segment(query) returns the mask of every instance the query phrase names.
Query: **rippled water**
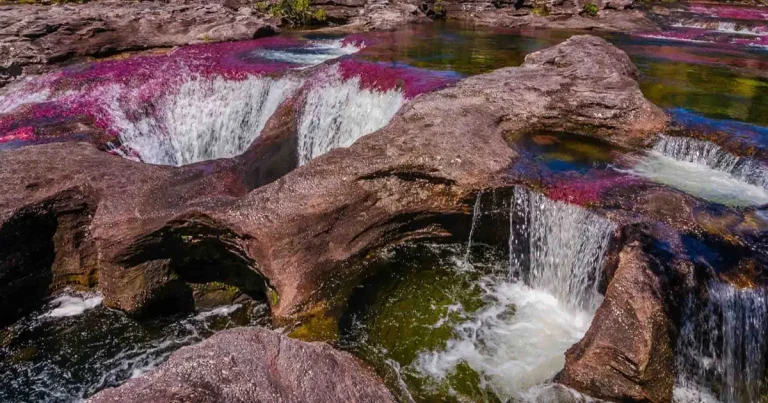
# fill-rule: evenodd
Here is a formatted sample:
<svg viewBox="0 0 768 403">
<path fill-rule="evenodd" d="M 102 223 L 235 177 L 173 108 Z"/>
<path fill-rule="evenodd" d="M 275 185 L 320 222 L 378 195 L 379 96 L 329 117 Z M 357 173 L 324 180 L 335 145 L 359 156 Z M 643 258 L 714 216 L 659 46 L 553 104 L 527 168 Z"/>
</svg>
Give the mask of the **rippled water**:
<svg viewBox="0 0 768 403">
<path fill-rule="evenodd" d="M 104 388 L 119 385 L 127 379 L 141 375 L 161 364 L 175 351 L 184 346 L 198 343 L 218 331 L 237 326 L 268 324 L 268 311 L 265 305 L 231 305 L 191 314 L 148 321 L 136 321 L 119 312 L 101 306 L 101 295 L 69 292 L 54 299 L 41 310 L 0 331 L 0 402 L 77 402 Z"/>
</svg>

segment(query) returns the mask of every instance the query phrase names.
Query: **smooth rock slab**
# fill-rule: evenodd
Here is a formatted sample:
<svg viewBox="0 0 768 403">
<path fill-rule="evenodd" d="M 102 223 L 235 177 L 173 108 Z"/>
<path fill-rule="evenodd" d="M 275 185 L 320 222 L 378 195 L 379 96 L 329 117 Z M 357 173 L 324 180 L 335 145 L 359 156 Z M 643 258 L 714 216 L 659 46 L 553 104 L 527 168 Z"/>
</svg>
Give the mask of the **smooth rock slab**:
<svg viewBox="0 0 768 403">
<path fill-rule="evenodd" d="M 200 344 L 183 348 L 173 354 L 165 364 L 145 376 L 133 379 L 120 387 L 104 390 L 87 401 L 91 403 L 126 402 L 226 402 L 231 403 L 276 402 L 395 402 L 393 396 L 373 372 L 350 354 L 336 350 L 326 343 L 308 343 L 292 339 L 273 331 L 262 328 L 239 328 L 218 333 Z"/>
</svg>

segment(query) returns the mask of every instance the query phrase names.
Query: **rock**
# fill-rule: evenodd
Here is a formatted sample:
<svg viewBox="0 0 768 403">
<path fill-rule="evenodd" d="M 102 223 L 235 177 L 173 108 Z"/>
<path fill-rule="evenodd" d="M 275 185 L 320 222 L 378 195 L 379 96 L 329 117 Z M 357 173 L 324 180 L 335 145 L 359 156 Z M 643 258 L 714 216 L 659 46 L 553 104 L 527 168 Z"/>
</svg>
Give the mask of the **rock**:
<svg viewBox="0 0 768 403">
<path fill-rule="evenodd" d="M 238 328 L 218 333 L 200 344 L 183 348 L 174 353 L 166 363 L 144 376 L 132 379 L 120 387 L 104 390 L 87 401 L 91 403 L 124 402 L 309 402 L 395 402 L 394 398 L 381 381 L 370 369 L 348 353 L 338 351 L 323 343 L 308 343 L 292 339 L 273 331 L 262 328 Z"/>
<path fill-rule="evenodd" d="M 349 264 L 380 247 L 414 239 L 464 239 L 476 190 L 501 185 L 517 154 L 505 140 L 543 129 L 593 135 L 618 144 L 638 147 L 650 143 L 667 122 L 666 114 L 643 98 L 635 80 L 636 72 L 626 55 L 602 39 L 579 35 L 553 48 L 530 55 L 522 67 L 503 69 L 466 79 L 452 87 L 417 97 L 405 105 L 388 126 L 355 142 L 350 148 L 333 150 L 263 187 L 295 167 L 296 112 L 294 102 L 286 102 L 274 115 L 253 147 L 240 157 L 209 161 L 177 168 L 136 163 L 106 154 L 85 143 L 47 144 L 0 153 L 0 235 L 27 211 L 71 188 L 90 189 L 92 211 L 78 222 L 89 222 L 86 245 L 94 244 L 100 259 L 87 270 L 98 270 L 99 286 L 107 305 L 136 314 L 149 313 L 167 307 L 191 308 L 193 291 L 184 283 L 220 282 L 237 287 L 257 300 L 269 297 L 276 320 L 292 320 L 303 312 L 325 312 L 331 299 L 338 300 L 363 274 Z M 64 261 L 74 248 L 64 248 L 56 259 Z M 276 161 L 263 160 L 273 154 Z"/>
<path fill-rule="evenodd" d="M 442 0 L 440 4 L 449 20 L 465 21 L 484 26 L 516 28 L 525 26 L 558 29 L 616 31 L 621 32 L 654 31 L 659 30 L 658 25 L 648 18 L 643 12 L 633 9 L 635 1 L 629 0 L 609 0 L 587 1 L 557 0 L 524 0 L 520 1 L 502 0 Z M 589 3 L 594 4 L 599 10 L 598 15 L 594 16 L 583 15 L 584 6 Z"/>
<path fill-rule="evenodd" d="M 250 39 L 275 33 L 278 29 L 276 24 L 266 20 L 265 16 L 243 9 L 237 11 L 220 4 L 148 2 L 101 1 L 97 3 L 73 4 L 50 6 L 16 5 L 0 6 L 0 87 L 23 75 L 43 72 L 60 62 L 87 57 L 102 57 L 126 51 L 135 51 L 156 48 L 167 48 L 195 43 L 229 41 Z"/>
<path fill-rule="evenodd" d="M 339 272 L 340 265 L 375 248 L 413 238 L 451 238 L 456 215 L 468 214 L 467 200 L 476 188 L 489 186 L 498 180 L 498 176 L 517 156 L 506 144 L 504 137 L 520 135 L 542 129 L 570 132 L 588 132 L 616 143 L 639 145 L 652 143 L 655 135 L 667 122 L 666 114 L 643 98 L 633 78 L 637 73 L 625 54 L 601 39 L 588 36 L 577 36 L 553 48 L 530 55 L 523 67 L 502 69 L 463 80 L 454 87 L 421 96 L 405 106 L 387 127 L 361 139 L 349 148 L 335 150 L 315 160 L 268 186 L 257 189 L 227 208 L 209 213 L 213 219 L 248 236 L 247 247 L 261 271 L 280 295 L 280 302 L 273 312 L 278 318 L 293 314 L 312 301 L 322 300 L 333 291 L 318 288 L 318 284 L 328 284 L 329 279 L 345 285 L 360 273 Z"/>
<path fill-rule="evenodd" d="M 605 299 L 599 308 L 585 337 L 566 352 L 566 363 L 564 369 L 556 376 L 555 381 L 594 397 L 611 401 L 666 402 L 671 401 L 675 375 L 674 353 L 679 315 L 669 301 L 675 299 L 675 271 L 659 265 L 658 261 L 646 252 L 648 242 L 630 238 L 620 253 L 619 265 L 605 294 Z"/>
</svg>

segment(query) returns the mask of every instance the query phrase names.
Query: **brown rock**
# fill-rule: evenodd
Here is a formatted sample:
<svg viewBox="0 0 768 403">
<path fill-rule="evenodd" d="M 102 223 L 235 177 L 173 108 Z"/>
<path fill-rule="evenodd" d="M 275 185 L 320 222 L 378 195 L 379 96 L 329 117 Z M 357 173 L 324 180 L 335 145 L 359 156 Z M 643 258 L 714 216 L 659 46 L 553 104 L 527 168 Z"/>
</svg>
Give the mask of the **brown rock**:
<svg viewBox="0 0 768 403">
<path fill-rule="evenodd" d="M 343 268 L 350 259 L 361 257 L 375 248 L 416 238 L 463 237 L 476 190 L 501 184 L 507 168 L 518 156 L 504 140 L 543 128 L 566 132 L 585 132 L 619 144 L 640 145 L 652 142 L 658 130 L 666 125 L 667 115 L 644 99 L 634 79 L 636 72 L 626 55 L 602 39 L 579 35 L 551 49 L 530 55 L 522 67 L 502 69 L 464 80 L 453 87 L 419 97 L 404 106 L 388 126 L 365 137 L 349 148 L 334 150 L 270 184 L 247 192 L 284 174 L 294 166 L 295 106 L 289 101 L 280 108 L 253 147 L 241 157 L 204 162 L 178 168 L 144 165 L 107 155 L 86 144 L 73 143 L 44 145 L 0 153 L 0 226 L 67 189 L 89 188 L 95 209 L 88 219 L 88 232 L 98 253 L 99 286 L 107 305 L 137 314 L 192 298 L 184 283 L 222 282 L 256 294 L 272 288 L 280 298 L 270 298 L 276 318 L 287 318 L 343 293 L 362 273 Z M 271 171 L 270 154 L 280 162 Z"/>
<path fill-rule="evenodd" d="M 108 56 L 119 52 L 178 46 L 196 43 L 228 41 L 250 39 L 275 33 L 278 26 L 265 20 L 265 16 L 247 8 L 236 10 L 218 4 L 192 3 L 99 1 L 90 3 L 49 6 L 19 5 L 0 6 L 0 87 L 21 75 L 45 71 L 57 63 L 75 58 Z"/>
<path fill-rule="evenodd" d="M 87 401 L 91 403 L 124 402 L 243 402 L 395 402 L 394 398 L 376 375 L 350 354 L 338 351 L 323 343 L 308 343 L 292 339 L 273 331 L 261 328 L 239 328 L 221 332 L 195 346 L 185 347 L 174 353 L 166 363 L 147 375 L 133 379 L 118 388 L 104 390 Z"/>
<path fill-rule="evenodd" d="M 604 301 L 599 308 L 585 337 L 567 351 L 565 368 L 556 376 L 556 381 L 591 396 L 611 401 L 670 402 L 675 378 L 674 363 L 674 351 L 676 332 L 675 318 L 670 316 L 668 305 L 665 299 L 671 292 L 669 286 L 659 273 L 652 258 L 645 252 L 639 241 L 632 241 L 624 247 L 620 254 L 619 266 L 607 290 Z"/>
</svg>

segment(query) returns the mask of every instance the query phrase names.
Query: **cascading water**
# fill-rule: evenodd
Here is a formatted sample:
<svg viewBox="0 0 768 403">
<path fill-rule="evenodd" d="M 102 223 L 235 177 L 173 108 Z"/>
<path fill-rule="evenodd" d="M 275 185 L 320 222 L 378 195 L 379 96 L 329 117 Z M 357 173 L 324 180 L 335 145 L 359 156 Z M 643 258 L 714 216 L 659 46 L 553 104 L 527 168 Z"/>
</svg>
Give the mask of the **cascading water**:
<svg viewBox="0 0 768 403">
<path fill-rule="evenodd" d="M 301 84 L 301 80 L 288 76 L 277 79 L 266 77 L 252 76 L 239 80 L 217 77 L 209 78 L 197 76 L 184 81 L 178 88 L 163 97 L 150 107 L 132 102 L 121 102 L 119 97 L 122 93 L 120 89 L 113 90 L 114 95 L 108 109 L 112 119 L 114 128 L 119 134 L 123 146 L 137 154 L 146 163 L 178 166 L 211 159 L 233 157 L 243 152 L 260 133 L 269 118 L 283 101 L 291 95 Z M 131 157 L 131 153 L 123 153 L 127 157 Z M 130 96 L 134 100 L 138 97 Z"/>
<path fill-rule="evenodd" d="M 713 143 L 688 138 L 664 136 L 644 158 L 639 159 L 630 172 L 679 189 L 714 202 L 737 206 L 761 205 L 768 202 L 768 172 L 764 165 L 752 159 L 734 156 Z"/>
<path fill-rule="evenodd" d="M 661 140 L 655 145 L 653 150 L 676 160 L 689 162 L 707 166 L 713 169 L 729 173 L 741 181 L 762 187 L 768 187 L 768 171 L 761 163 L 749 158 L 738 157 L 727 152 L 714 143 L 682 137 L 676 137 L 662 136 Z"/>
<path fill-rule="evenodd" d="M 363 88 L 359 77 L 343 79 L 338 66 L 332 66 L 317 78 L 317 84 L 310 89 L 307 95 L 299 125 L 298 145 L 299 149 L 299 162 L 302 166 L 312 159 L 324 154 L 335 148 L 348 147 L 358 139 L 385 126 L 397 112 L 405 101 L 404 93 L 398 88 L 381 91 Z"/>
<path fill-rule="evenodd" d="M 475 232 L 478 222 L 480 214 L 480 209 L 482 200 L 483 192 L 481 189 L 477 194 L 473 209 L 473 213 L 467 245 L 463 261 L 464 265 L 469 265 L 470 254 L 471 252 L 473 236 Z"/>
<path fill-rule="evenodd" d="M 612 223 L 579 207 L 555 201 L 517 187 L 511 205 L 511 237 L 526 236 L 526 240 L 510 241 L 510 274 L 483 277 L 479 282 L 486 305 L 475 312 L 462 312 L 469 319 L 455 326 L 453 338 L 448 341 L 444 349 L 420 354 L 414 365 L 422 372 L 436 379 L 444 379 L 464 362 L 481 375 L 484 381 L 500 399 L 533 399 L 536 387 L 554 375 L 564 365 L 564 351 L 583 337 L 602 298 L 596 289 L 608 244 L 614 227 Z M 519 277 L 525 281 L 512 282 L 508 279 Z"/>
<path fill-rule="evenodd" d="M 707 300 L 702 309 L 697 311 L 695 300 L 691 297 L 686 310 L 678 344 L 677 366 L 678 376 L 675 391 L 675 402 L 682 403 L 697 401 L 707 402 L 742 403 L 761 401 L 766 388 L 765 379 L 768 327 L 768 292 L 763 289 L 738 289 L 729 284 L 713 281 L 708 286 Z"/>
</svg>

